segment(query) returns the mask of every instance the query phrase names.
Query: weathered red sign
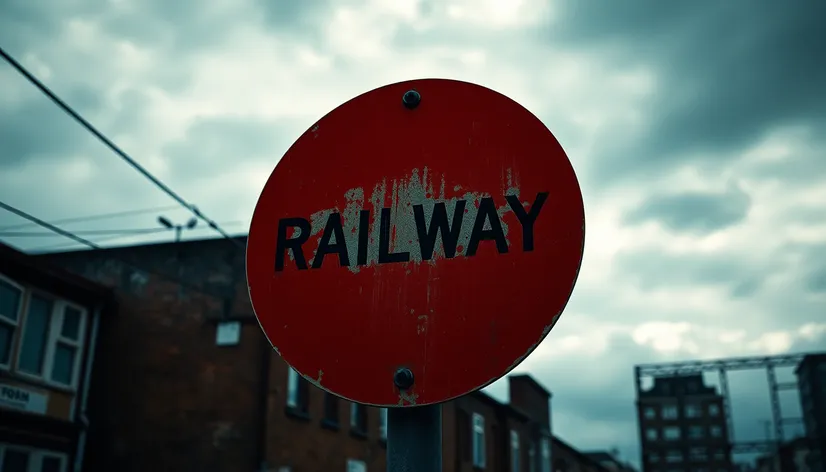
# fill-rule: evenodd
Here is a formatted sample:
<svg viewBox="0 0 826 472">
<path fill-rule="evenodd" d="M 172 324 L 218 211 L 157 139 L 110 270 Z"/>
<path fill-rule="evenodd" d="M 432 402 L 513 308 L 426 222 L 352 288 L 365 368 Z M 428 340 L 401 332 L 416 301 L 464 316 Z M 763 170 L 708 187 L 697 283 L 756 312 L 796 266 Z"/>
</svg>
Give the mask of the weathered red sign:
<svg viewBox="0 0 826 472">
<path fill-rule="evenodd" d="M 389 85 L 356 97 L 326 115 L 299 138 L 279 162 L 264 188 L 253 215 L 247 250 L 247 273 L 251 300 L 260 324 L 277 352 L 300 374 L 322 389 L 356 402 L 384 406 L 424 405 L 446 401 L 488 385 L 511 370 L 541 342 L 558 319 L 572 291 L 582 259 L 584 239 L 584 213 L 581 193 L 573 168 L 555 137 L 534 115 L 509 98 L 476 84 L 429 78 Z"/>
</svg>

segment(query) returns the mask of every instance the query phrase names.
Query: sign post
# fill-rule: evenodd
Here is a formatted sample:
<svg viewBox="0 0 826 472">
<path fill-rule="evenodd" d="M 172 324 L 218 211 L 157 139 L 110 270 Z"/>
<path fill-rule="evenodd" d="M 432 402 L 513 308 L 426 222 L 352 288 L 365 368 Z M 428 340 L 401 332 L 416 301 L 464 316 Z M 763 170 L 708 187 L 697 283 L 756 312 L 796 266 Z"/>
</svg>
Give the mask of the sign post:
<svg viewBox="0 0 826 472">
<path fill-rule="evenodd" d="M 567 304 L 578 275 L 584 247 L 584 210 L 581 192 L 572 165 L 556 139 L 535 115 L 504 95 L 471 83 L 441 79 L 421 79 L 384 86 L 349 100 L 319 120 L 290 147 L 269 178 L 255 208 L 247 245 L 247 276 L 252 305 L 264 332 L 275 349 L 292 368 L 316 387 L 355 403 L 388 408 L 388 471 L 441 471 L 441 404 L 480 389 L 502 377 L 524 360 L 548 334 Z"/>
</svg>

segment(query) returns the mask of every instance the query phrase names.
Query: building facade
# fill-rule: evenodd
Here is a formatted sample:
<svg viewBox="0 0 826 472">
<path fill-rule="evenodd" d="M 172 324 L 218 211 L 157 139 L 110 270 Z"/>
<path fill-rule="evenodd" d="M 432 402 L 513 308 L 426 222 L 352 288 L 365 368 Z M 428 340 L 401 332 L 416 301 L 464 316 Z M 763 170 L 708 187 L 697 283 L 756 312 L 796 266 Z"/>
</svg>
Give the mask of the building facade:
<svg viewBox="0 0 826 472">
<path fill-rule="evenodd" d="M 723 399 L 713 387 L 706 386 L 701 374 L 655 378 L 653 386 L 648 390 L 640 392 L 637 400 L 640 441 L 642 448 L 641 464 L 644 472 L 729 472 L 733 470 L 729 437 Z"/>
<path fill-rule="evenodd" d="M 82 468 L 89 423 L 87 412 L 89 384 L 96 354 L 98 326 L 102 320 L 116 315 L 111 293 L 103 287 L 44 263 L 0 243 L 0 472 L 65 472 Z"/>
<path fill-rule="evenodd" d="M 202 472 L 247 471 L 306 472 L 345 470 L 353 472 L 386 470 L 386 411 L 349 403 L 321 391 L 293 372 L 273 351 L 254 317 L 246 288 L 244 252 L 225 239 L 206 240 L 50 254 L 39 257 L 113 289 L 121 303 L 118 315 L 101 324 L 99 355 L 92 381 L 89 414 L 92 419 L 84 471 L 198 470 Z M 501 403 L 480 391 L 443 405 L 444 471 L 606 472 L 602 467 L 552 435 L 549 392 L 528 375 L 510 376 L 510 404 Z"/>
<path fill-rule="evenodd" d="M 805 356 L 795 371 L 798 379 L 801 409 L 803 417 L 809 453 L 807 457 L 807 465 L 812 472 L 826 472 L 826 353 Z"/>
</svg>

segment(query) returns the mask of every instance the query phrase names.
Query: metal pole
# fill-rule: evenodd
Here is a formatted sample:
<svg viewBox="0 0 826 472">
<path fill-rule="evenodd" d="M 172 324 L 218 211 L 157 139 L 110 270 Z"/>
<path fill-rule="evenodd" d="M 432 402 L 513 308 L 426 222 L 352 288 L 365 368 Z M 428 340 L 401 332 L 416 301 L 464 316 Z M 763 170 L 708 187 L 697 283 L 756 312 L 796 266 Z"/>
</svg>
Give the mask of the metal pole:
<svg viewBox="0 0 826 472">
<path fill-rule="evenodd" d="M 442 405 L 428 405 L 430 406 L 395 408 L 388 408 L 388 415 L 387 472 L 442 472 Z"/>
<path fill-rule="evenodd" d="M 782 419 L 782 415 L 780 401 L 778 393 L 778 387 L 775 370 L 773 366 L 769 365 L 767 368 L 767 378 L 769 386 L 773 425 L 775 430 L 774 440 L 777 442 L 778 448 L 780 443 L 784 441 L 784 425 Z"/>
</svg>

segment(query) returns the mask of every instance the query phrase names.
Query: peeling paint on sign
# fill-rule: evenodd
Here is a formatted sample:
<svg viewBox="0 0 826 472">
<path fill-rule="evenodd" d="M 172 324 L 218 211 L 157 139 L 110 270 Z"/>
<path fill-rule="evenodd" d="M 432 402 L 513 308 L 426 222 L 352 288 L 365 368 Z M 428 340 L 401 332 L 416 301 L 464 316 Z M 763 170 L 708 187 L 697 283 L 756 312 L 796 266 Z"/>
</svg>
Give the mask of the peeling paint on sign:
<svg viewBox="0 0 826 472">
<path fill-rule="evenodd" d="M 492 196 L 488 193 L 467 191 L 460 195 L 447 196 L 444 174 L 434 178 L 429 168 L 425 166 L 422 171 L 413 168 L 409 175 L 401 179 L 383 180 L 374 186 L 369 198 L 371 209 L 366 205 L 364 188 L 351 188 L 344 193 L 344 211 L 337 206 L 314 212 L 306 223 L 299 218 L 286 219 L 292 230 L 277 249 L 279 257 L 284 257 L 284 250 L 291 261 L 299 263 L 299 268 L 309 267 L 318 268 L 326 255 L 339 254 L 341 263 L 355 274 L 365 267 L 387 262 L 407 262 L 436 264 L 440 259 L 474 255 L 482 232 L 494 234 L 487 239 L 496 239 L 500 252 L 506 252 L 513 243 L 508 239 L 509 228 L 503 217 L 520 206 L 517 216 L 520 223 L 533 223 L 524 219 L 530 217 L 535 220 L 547 194 L 539 193 L 535 202 L 521 201 L 518 179 L 510 168 L 503 170 L 502 193 L 506 202 L 494 208 Z M 295 257 L 297 251 L 310 237 L 318 239 L 310 258 L 305 261 L 303 251 L 298 262 Z M 445 232 L 449 233 L 450 248 L 445 247 Z M 325 248 L 321 261 L 317 261 L 319 250 Z M 454 193 L 462 191 L 462 186 L 454 185 Z M 275 265 L 283 269 L 283 259 Z M 304 236 L 301 231 L 309 231 L 309 235 Z M 533 205 L 533 211 L 524 211 Z"/>
</svg>

